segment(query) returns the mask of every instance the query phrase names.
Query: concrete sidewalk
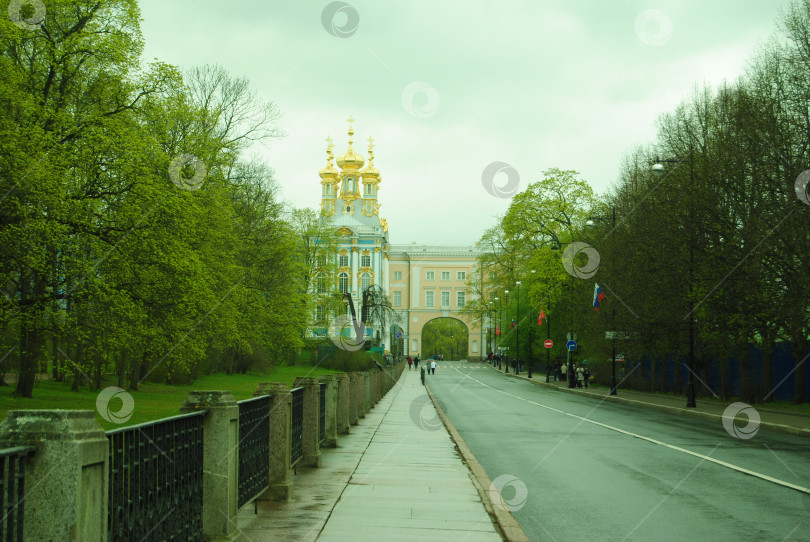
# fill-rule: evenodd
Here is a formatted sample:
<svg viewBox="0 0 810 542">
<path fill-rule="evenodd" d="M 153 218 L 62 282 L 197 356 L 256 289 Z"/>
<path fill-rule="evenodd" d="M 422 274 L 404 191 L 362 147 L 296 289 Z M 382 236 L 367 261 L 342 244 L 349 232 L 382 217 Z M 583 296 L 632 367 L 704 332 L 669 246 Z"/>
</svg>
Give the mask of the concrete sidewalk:
<svg viewBox="0 0 810 542">
<path fill-rule="evenodd" d="M 438 415 L 420 380 L 418 372 L 406 370 L 396 385 L 347 435 L 339 435 L 339 448 L 323 450 L 321 468 L 301 470 L 294 476 L 293 501 L 286 503 L 259 503 L 257 515 L 249 505 L 239 514 L 239 526 L 245 540 L 259 542 L 290 540 L 319 542 L 380 540 L 494 542 L 503 540 L 488 512 L 475 482 Z"/>
<path fill-rule="evenodd" d="M 589 396 L 603 400 L 620 402 L 637 406 L 662 410 L 681 415 L 701 417 L 722 423 L 723 416 L 735 416 L 739 423 L 745 425 L 749 421 L 745 410 L 740 415 L 740 408 L 731 407 L 732 402 L 698 396 L 695 408 L 685 408 L 686 398 L 682 396 L 643 392 L 618 388 L 615 396 L 609 396 L 609 388 L 600 386 L 587 388 L 568 388 L 568 383 L 564 381 L 552 381 L 545 383 L 545 372 L 535 372 L 530 381 L 538 385 L 550 387 L 565 392 Z M 801 414 L 767 409 L 767 406 L 751 405 L 760 416 L 759 427 L 779 432 L 810 437 L 810 416 Z M 516 376 L 510 371 L 507 376 L 529 380 L 525 371 Z M 500 372 L 498 369 L 484 362 L 481 366 Z"/>
</svg>

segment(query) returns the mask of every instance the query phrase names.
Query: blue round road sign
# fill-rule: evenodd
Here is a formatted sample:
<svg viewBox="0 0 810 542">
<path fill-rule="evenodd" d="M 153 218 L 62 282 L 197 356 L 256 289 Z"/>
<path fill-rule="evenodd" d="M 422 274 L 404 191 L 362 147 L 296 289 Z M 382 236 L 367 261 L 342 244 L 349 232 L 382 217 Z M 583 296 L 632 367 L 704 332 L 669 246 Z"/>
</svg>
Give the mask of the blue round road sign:
<svg viewBox="0 0 810 542">
<path fill-rule="evenodd" d="M 566 344 L 566 346 L 569 351 L 573 351 L 576 350 L 577 346 L 577 345 L 576 341 L 572 340 L 569 340 Z"/>
</svg>

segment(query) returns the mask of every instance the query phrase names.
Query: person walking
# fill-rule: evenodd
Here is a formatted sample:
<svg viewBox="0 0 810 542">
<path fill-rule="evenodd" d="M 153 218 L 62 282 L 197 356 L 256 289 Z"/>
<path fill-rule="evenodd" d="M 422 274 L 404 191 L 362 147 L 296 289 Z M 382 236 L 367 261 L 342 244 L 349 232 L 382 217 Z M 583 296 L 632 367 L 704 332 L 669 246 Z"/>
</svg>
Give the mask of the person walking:
<svg viewBox="0 0 810 542">
<path fill-rule="evenodd" d="M 435 358 L 430 364 L 430 370 L 431 374 L 435 374 L 436 362 Z"/>
<path fill-rule="evenodd" d="M 418 370 L 419 358 L 419 357 L 417 354 L 414 358 L 414 366 L 415 370 Z"/>
<path fill-rule="evenodd" d="M 413 361 L 411 357 L 409 356 L 407 360 L 409 368 L 410 371 L 412 368 Z"/>
<path fill-rule="evenodd" d="M 591 376 L 589 371 L 587 367 L 583 369 L 584 387 L 587 389 L 589 385 L 590 377 Z"/>
<path fill-rule="evenodd" d="M 582 388 L 583 386 L 582 381 L 583 383 L 583 369 L 581 365 L 577 367 L 576 372 L 576 387 L 578 388 Z"/>
</svg>

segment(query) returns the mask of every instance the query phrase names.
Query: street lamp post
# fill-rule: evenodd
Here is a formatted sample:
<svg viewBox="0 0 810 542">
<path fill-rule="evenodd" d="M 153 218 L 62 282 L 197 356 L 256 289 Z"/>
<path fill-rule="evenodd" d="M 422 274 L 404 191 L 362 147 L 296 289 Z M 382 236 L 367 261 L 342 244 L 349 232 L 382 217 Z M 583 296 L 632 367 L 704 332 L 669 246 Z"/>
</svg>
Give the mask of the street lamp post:
<svg viewBox="0 0 810 542">
<path fill-rule="evenodd" d="M 528 378 L 531 379 L 532 377 L 532 365 L 533 361 L 532 354 L 532 331 L 533 325 L 530 319 L 534 316 L 530 314 L 530 318 L 528 323 L 529 331 L 528 366 Z M 533 269 L 530 274 L 534 275 L 537 271 Z"/>
<path fill-rule="evenodd" d="M 612 343 L 612 355 L 610 395 L 617 395 L 616 368 L 616 332 L 615 309 L 615 303 L 611 301 L 611 315 L 612 327 L 613 327 L 611 339 Z M 589 217 L 586 222 L 586 226 L 593 226 L 595 221 L 610 221 L 612 230 L 616 228 L 616 219 L 615 206 L 611 206 L 611 217 Z M 615 254 L 612 260 L 615 261 Z"/>
<path fill-rule="evenodd" d="M 505 373 L 509 374 L 509 365 L 508 358 L 504 368 Z M 507 304 L 509 304 L 508 293 L 509 295 L 509 290 L 505 290 L 504 292 L 507 297 L 506 298 Z M 501 368 L 499 362 L 499 369 Z"/>
<path fill-rule="evenodd" d="M 693 293 L 694 249 L 695 236 L 694 231 L 694 197 L 693 193 L 694 187 L 694 156 L 692 148 L 690 147 L 688 160 L 678 159 L 656 159 L 651 171 L 660 175 L 664 173 L 665 169 L 664 163 L 689 163 L 690 186 L 689 203 L 689 263 L 688 267 L 689 309 L 689 322 L 688 326 L 689 344 L 687 398 L 686 408 L 696 408 L 696 396 L 694 378 L 694 304 Z"/>
<path fill-rule="evenodd" d="M 550 382 L 549 378 L 550 364 L 550 348 L 546 347 L 547 356 L 546 371 L 546 383 Z M 550 341 L 550 323 L 546 314 L 547 337 Z M 547 296 L 547 307 L 551 306 L 550 305 L 550 292 Z"/>
<path fill-rule="evenodd" d="M 520 368 L 520 352 L 519 348 L 520 330 L 520 324 L 521 320 L 520 315 L 520 291 L 521 281 L 516 281 L 517 291 L 517 295 L 516 336 L 516 348 L 514 374 L 519 374 Z"/>
<path fill-rule="evenodd" d="M 498 359 L 498 367 L 500 370 L 500 357 L 498 354 L 498 336 L 500 332 L 501 326 L 500 328 L 501 322 L 501 302 L 499 297 L 496 297 L 495 300 L 498 301 L 498 316 L 496 328 L 495 339 L 495 352 Z"/>
</svg>

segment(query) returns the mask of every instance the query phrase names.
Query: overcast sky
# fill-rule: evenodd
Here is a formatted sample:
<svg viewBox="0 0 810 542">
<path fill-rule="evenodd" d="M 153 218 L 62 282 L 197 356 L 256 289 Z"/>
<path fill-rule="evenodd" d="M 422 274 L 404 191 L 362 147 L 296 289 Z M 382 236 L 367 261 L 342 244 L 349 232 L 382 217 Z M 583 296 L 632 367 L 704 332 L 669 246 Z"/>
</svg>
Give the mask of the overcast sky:
<svg viewBox="0 0 810 542">
<path fill-rule="evenodd" d="M 141 0 L 146 59 L 157 58 L 183 68 L 217 63 L 236 75 L 248 77 L 259 94 L 278 105 L 283 115 L 278 125 L 288 135 L 256 151 L 275 169 L 284 200 L 297 207 L 316 207 L 321 203 L 318 170 L 325 165 L 325 137 L 334 137 L 337 155 L 346 151 L 349 114 L 355 118 L 355 149 L 367 158 L 367 137 L 375 138 L 375 164 L 381 173 L 380 213 L 389 223 L 392 243 L 473 244 L 507 207 L 514 186 L 521 191 L 550 167 L 576 170 L 600 194 L 616 181 L 621 160 L 634 146 L 653 141 L 657 116 L 671 110 L 699 84 L 736 80 L 758 45 L 768 39 L 789 0 L 575 0 L 420 1 L 352 0 L 345 2 L 302 0 L 242 0 L 233 3 L 211 0 Z"/>
</svg>

